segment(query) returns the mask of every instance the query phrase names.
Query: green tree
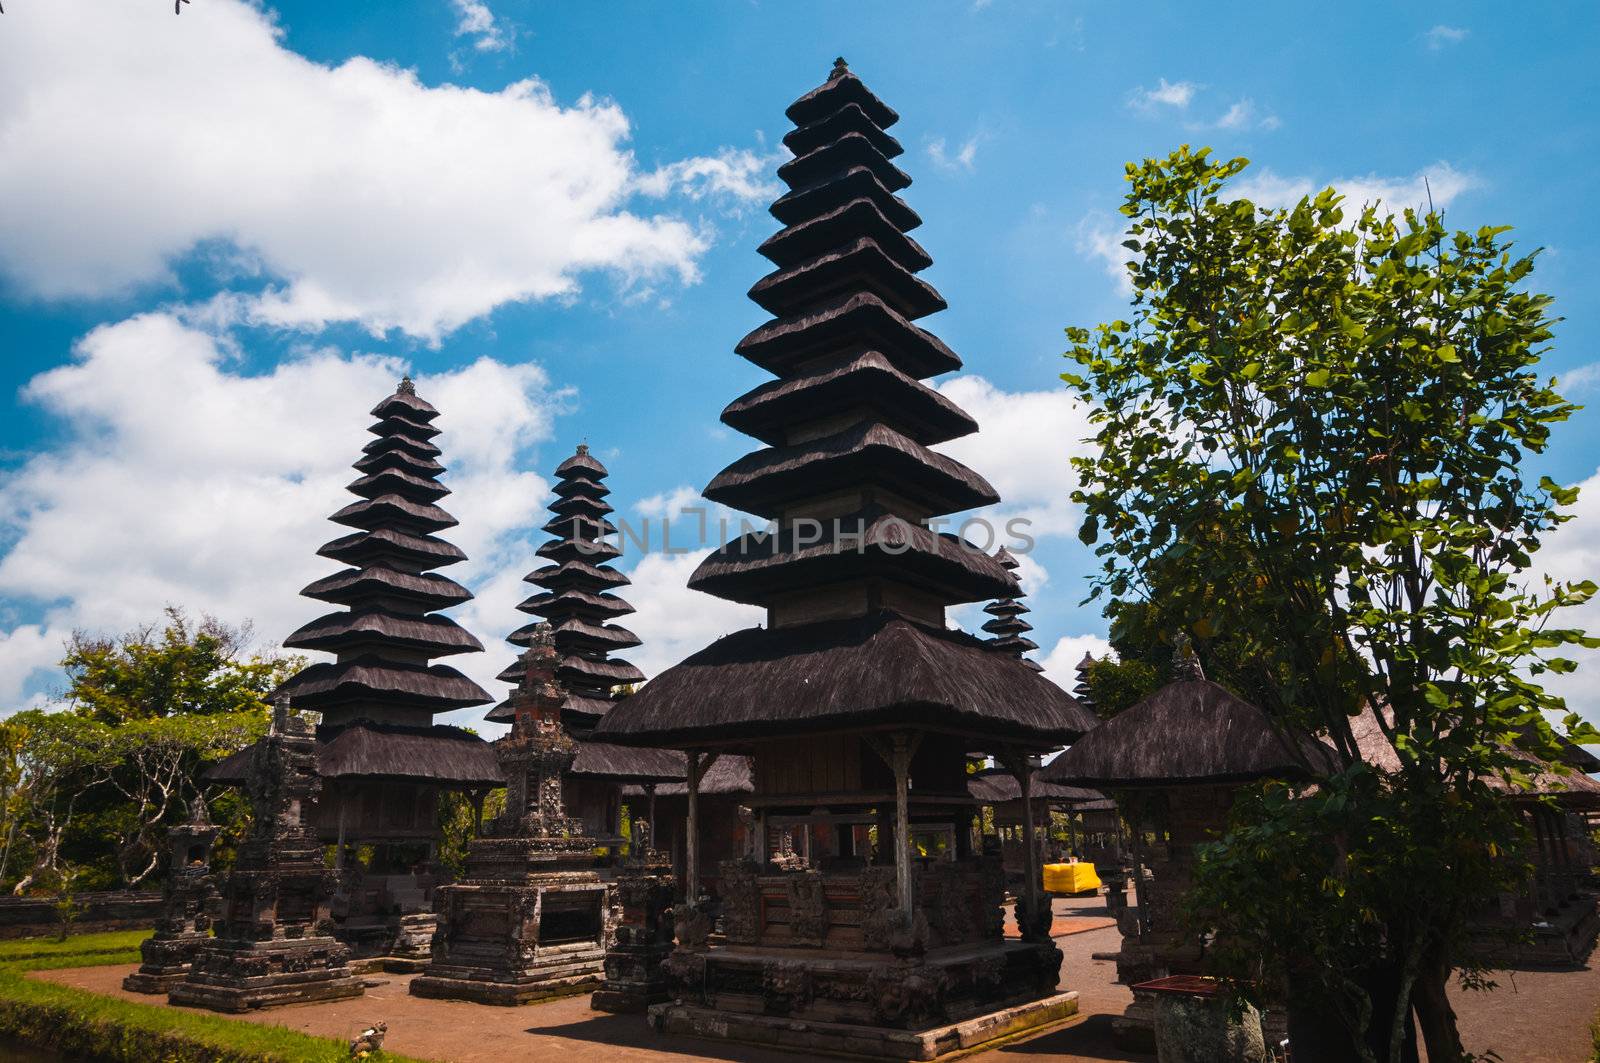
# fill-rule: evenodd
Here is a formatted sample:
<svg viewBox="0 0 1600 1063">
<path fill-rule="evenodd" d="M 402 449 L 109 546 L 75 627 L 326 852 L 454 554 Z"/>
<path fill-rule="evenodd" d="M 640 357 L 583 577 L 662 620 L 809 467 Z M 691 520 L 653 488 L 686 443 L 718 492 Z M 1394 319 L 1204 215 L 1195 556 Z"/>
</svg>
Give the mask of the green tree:
<svg viewBox="0 0 1600 1063">
<path fill-rule="evenodd" d="M 1186 149 L 1127 168 L 1133 320 L 1069 330 L 1069 386 L 1092 405 L 1097 454 L 1075 460 L 1086 517 L 1080 534 L 1103 561 L 1092 592 L 1123 612 L 1136 605 L 1145 631 L 1189 630 L 1214 677 L 1258 703 L 1278 723 L 1322 733 L 1353 767 L 1306 798 L 1268 792 L 1240 803 L 1235 830 L 1210 853 L 1197 909 L 1225 931 L 1234 957 L 1260 958 L 1361 1029 L 1388 1017 L 1357 1049 L 1366 1058 L 1398 1058 L 1413 1005 L 1433 1060 L 1463 1057 L 1444 992 L 1471 913 L 1515 870 L 1494 856 L 1518 829 L 1488 780 L 1521 776 L 1519 750 L 1553 762 L 1558 751 L 1545 713 L 1566 710 L 1539 678 L 1574 667 L 1561 650 L 1598 641 L 1553 623 L 1559 610 L 1589 599 L 1592 583 L 1532 585 L 1526 574 L 1541 538 L 1564 521 L 1576 491 L 1526 473 L 1523 459 L 1546 449 L 1551 427 L 1574 411 L 1536 371 L 1552 325 L 1549 297 L 1524 290 L 1534 256 L 1513 254 L 1501 228 L 1449 233 L 1437 212 L 1385 215 L 1370 205 L 1350 214 L 1334 189 L 1276 210 L 1231 195 L 1226 184 L 1248 164 Z M 1388 772 L 1366 763 L 1350 723 L 1370 707 L 1400 766 Z M 1580 741 L 1598 737 L 1570 713 L 1566 725 Z"/>
</svg>

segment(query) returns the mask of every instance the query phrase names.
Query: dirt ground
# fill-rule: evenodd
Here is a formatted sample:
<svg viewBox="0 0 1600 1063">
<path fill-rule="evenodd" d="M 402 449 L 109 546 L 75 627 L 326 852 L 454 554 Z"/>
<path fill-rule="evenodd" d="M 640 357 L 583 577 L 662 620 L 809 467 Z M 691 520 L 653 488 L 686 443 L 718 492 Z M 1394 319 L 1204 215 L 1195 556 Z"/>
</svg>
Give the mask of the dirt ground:
<svg viewBox="0 0 1600 1063">
<path fill-rule="evenodd" d="M 585 996 L 515 1009 L 415 998 L 408 994 L 409 975 L 378 975 L 385 982 L 355 1000 L 281 1008 L 239 1017 L 242 1021 L 272 1023 L 318 1035 L 346 1038 L 374 1021 L 387 1021 L 389 1049 L 440 1063 L 501 1063 L 509 1059 L 667 1063 L 698 1059 L 794 1063 L 796 1055 L 652 1033 L 641 1016 L 618 1016 L 592 1011 Z M 1500 975 L 1500 988 L 1489 994 L 1456 994 L 1456 1006 L 1467 1047 L 1479 1053 L 1493 1048 L 1508 1063 L 1580 1063 L 1588 1059 L 1588 1024 L 1600 1002 L 1600 962 L 1593 958 L 1583 971 L 1527 971 Z M 1114 963 L 1092 959 L 1092 954 L 1116 949 L 1117 932 L 1106 923 L 1104 906 L 1092 902 L 1059 900 L 1054 928 L 1064 955 L 1061 989 L 1079 991 L 1080 1017 L 1065 1025 L 969 1058 L 1001 1063 L 1008 1059 L 1088 1063 L 1092 1061 L 1153 1061 L 1153 1057 L 1121 1053 L 1110 1042 L 1110 1021 L 1131 999 L 1128 989 L 1115 983 Z M 124 993 L 119 983 L 130 967 L 120 966 L 41 972 L 37 977 L 150 1004 L 159 998 Z"/>
</svg>

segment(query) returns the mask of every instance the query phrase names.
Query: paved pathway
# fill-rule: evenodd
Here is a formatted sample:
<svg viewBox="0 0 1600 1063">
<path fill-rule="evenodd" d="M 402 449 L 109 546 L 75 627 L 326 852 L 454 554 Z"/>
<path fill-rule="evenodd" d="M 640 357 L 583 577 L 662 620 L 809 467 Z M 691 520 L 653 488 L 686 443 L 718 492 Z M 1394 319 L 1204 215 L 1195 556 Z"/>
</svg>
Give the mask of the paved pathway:
<svg viewBox="0 0 1600 1063">
<path fill-rule="evenodd" d="M 592 1011 L 585 996 L 514 1009 L 415 998 L 408 994 L 409 976 L 384 975 L 385 982 L 355 1000 L 282 1008 L 238 1017 L 245 1021 L 277 1024 L 318 1035 L 344 1038 L 379 1019 L 389 1024 L 388 1048 L 441 1063 L 501 1063 L 508 1059 L 671 1063 L 699 1059 L 776 1063 L 794 1063 L 797 1057 L 783 1053 L 651 1033 L 641 1016 L 617 1016 Z M 1588 1024 L 1600 1002 L 1600 959 L 1581 971 L 1501 974 L 1501 987 L 1490 994 L 1454 994 L 1467 1048 L 1480 1052 L 1493 1048 L 1509 1063 L 1581 1063 L 1588 1058 Z M 1114 963 L 1094 960 L 1091 953 L 1116 949 L 1115 928 L 1088 929 L 1105 912 L 1081 901 L 1057 901 L 1057 928 L 1077 931 L 1057 939 L 1063 951 L 1062 988 L 1080 992 L 1080 1017 L 1066 1026 L 972 1057 L 990 1063 L 1033 1063 L 1153 1062 L 1153 1057 L 1121 1053 L 1110 1042 L 1110 1021 L 1131 1000 L 1127 989 L 1115 983 Z M 43 972 L 35 976 L 148 1004 L 160 999 L 122 992 L 119 983 L 130 967 L 118 966 Z"/>
</svg>

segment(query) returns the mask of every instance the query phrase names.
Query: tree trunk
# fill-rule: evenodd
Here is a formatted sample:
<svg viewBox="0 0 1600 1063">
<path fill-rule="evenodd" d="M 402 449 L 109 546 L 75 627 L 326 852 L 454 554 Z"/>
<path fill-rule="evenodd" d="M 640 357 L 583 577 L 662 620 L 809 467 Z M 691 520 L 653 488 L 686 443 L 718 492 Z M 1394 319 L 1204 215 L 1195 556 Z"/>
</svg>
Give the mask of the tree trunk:
<svg viewBox="0 0 1600 1063">
<path fill-rule="evenodd" d="M 1365 1058 L 1389 1063 L 1390 1038 L 1401 975 L 1398 964 L 1370 968 L 1357 974 L 1355 980 L 1370 999 L 1371 1012 L 1364 1033 L 1359 1035 L 1323 986 L 1308 978 L 1291 978 L 1288 1005 L 1289 1038 L 1295 1063 L 1348 1063 Z M 1419 1063 L 1415 1027 L 1407 1020 L 1398 1063 Z"/>
<path fill-rule="evenodd" d="M 1438 957 L 1431 955 L 1425 958 L 1413 991 L 1413 1007 L 1430 1063 L 1457 1063 L 1467 1057 L 1459 1036 L 1456 1015 L 1448 999 L 1447 989 L 1451 972 L 1451 966 Z"/>
</svg>

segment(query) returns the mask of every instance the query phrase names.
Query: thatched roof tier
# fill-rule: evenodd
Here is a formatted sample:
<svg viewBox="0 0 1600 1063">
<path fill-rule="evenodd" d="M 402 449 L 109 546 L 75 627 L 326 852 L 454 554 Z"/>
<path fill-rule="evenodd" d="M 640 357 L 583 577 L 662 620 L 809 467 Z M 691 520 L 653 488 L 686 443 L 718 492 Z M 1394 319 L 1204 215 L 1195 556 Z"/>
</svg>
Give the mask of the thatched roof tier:
<svg viewBox="0 0 1600 1063">
<path fill-rule="evenodd" d="M 985 606 L 985 611 L 995 617 L 982 625 L 983 630 L 996 636 L 988 641 L 992 648 L 1019 658 L 1031 651 L 1039 648 L 1037 643 L 1025 637 L 1026 632 L 1031 630 L 1033 626 L 1020 618 L 1030 610 L 1017 600 L 1023 595 L 1020 586 L 1014 586 L 1007 596 Z M 1002 546 L 993 557 L 994 562 L 1009 573 L 1017 570 L 1021 564 Z M 1029 667 L 1042 671 L 1042 666 L 1030 660 L 1024 660 Z"/>
<path fill-rule="evenodd" d="M 403 602 L 419 613 L 450 607 L 472 599 L 472 593 L 453 580 L 435 573 L 403 571 L 375 563 L 367 567 L 347 569 L 309 584 L 300 592 L 306 597 L 338 604 L 361 606 L 376 600 Z"/>
<path fill-rule="evenodd" d="M 583 478 L 597 482 L 610 475 L 604 465 L 590 453 L 587 444 L 581 444 L 573 455 L 557 466 L 555 473 L 558 478 L 573 480 Z"/>
<path fill-rule="evenodd" d="M 491 744 L 463 729 L 442 725 L 414 728 L 360 721 L 348 725 L 317 728 L 318 774 L 324 778 L 372 778 L 428 781 L 449 787 L 484 788 L 501 786 L 504 782 Z M 254 744 L 211 767 L 205 775 L 208 782 L 240 786 L 247 781 L 255 748 Z"/>
<path fill-rule="evenodd" d="M 484 691 L 455 669 L 427 663 L 433 658 L 482 650 L 481 643 L 449 617 L 433 613 L 468 600 L 473 596 L 456 581 L 429 571 L 465 559 L 461 550 L 430 533 L 455 525 L 454 518 L 434 502 L 450 493 L 436 478 L 443 472 L 438 448 L 427 440 L 440 431 L 431 424 L 439 412 L 416 394 L 409 377 L 373 410 L 378 422 L 369 429 L 380 437 L 365 446 L 355 468 L 364 474 L 347 488 L 360 499 L 334 513 L 332 521 L 360 529 L 323 545 L 318 554 L 352 566 L 304 587 L 306 597 L 350 607 L 350 611 L 324 615 L 301 627 L 284 642 L 288 647 L 333 653 L 337 660 L 309 665 L 278 688 L 301 708 L 323 711 L 325 724 L 339 727 L 363 716 L 426 729 L 433 714 L 490 701 Z"/>
<path fill-rule="evenodd" d="M 409 569 L 423 570 L 454 564 L 467 558 L 458 547 L 434 536 L 417 535 L 394 528 L 383 528 L 353 533 L 331 541 L 317 551 L 318 555 L 358 567 L 385 560 L 404 565 Z"/>
<path fill-rule="evenodd" d="M 397 494 L 385 494 L 346 505 L 329 518 L 339 524 L 366 530 L 391 527 L 427 534 L 454 526 L 458 521 L 438 506 L 416 502 Z"/>
<path fill-rule="evenodd" d="M 280 686 L 277 692 L 288 697 L 297 708 L 321 711 L 352 704 L 367 705 L 377 702 L 409 708 L 425 709 L 432 713 L 489 703 L 492 699 L 482 688 L 455 669 L 444 665 L 423 666 L 364 656 L 334 663 L 320 662 L 307 666 Z"/>
<path fill-rule="evenodd" d="M 584 728 L 592 728 L 595 722 L 609 710 L 614 700 L 609 693 L 604 697 L 594 697 L 587 694 L 569 691 L 561 707 L 561 714 L 564 721 L 573 722 Z M 495 722 L 511 722 L 514 717 L 514 706 L 509 698 L 487 712 L 484 719 Z"/>
<path fill-rule="evenodd" d="M 635 612 L 631 605 L 615 595 L 603 592 L 593 593 L 572 588 L 530 596 L 517 606 L 518 610 L 528 614 L 551 618 L 563 617 L 571 615 L 599 619 L 620 616 Z"/>
<path fill-rule="evenodd" d="M 846 728 L 905 725 L 969 733 L 975 742 L 1017 742 L 1053 748 L 1092 727 L 1097 722 L 1060 688 L 964 633 L 920 625 L 887 611 L 862 617 L 774 629 L 752 628 L 729 635 L 655 677 L 632 696 L 622 699 L 597 727 L 597 738 L 621 743 L 681 747 L 721 744 Z"/>
<path fill-rule="evenodd" d="M 893 164 L 868 135 L 852 130 L 845 132 L 836 140 L 821 145 L 788 161 L 778 168 L 778 177 L 792 189 L 807 187 L 857 166 L 867 168 L 886 189 L 894 193 L 911 185 L 910 176 Z"/>
<path fill-rule="evenodd" d="M 842 58 L 835 63 L 827 81 L 799 98 L 786 109 L 785 114 L 795 125 L 803 127 L 814 123 L 851 104 L 858 106 L 879 128 L 888 128 L 899 120 L 899 114 L 873 94 L 847 66 Z"/>
<path fill-rule="evenodd" d="M 871 291 L 844 295 L 806 311 L 759 326 L 737 344 L 734 351 L 753 363 L 778 375 L 785 375 L 815 359 L 837 354 L 842 350 L 878 349 L 903 371 L 919 379 L 960 369 L 960 358 L 934 335 L 916 326 Z"/>
<path fill-rule="evenodd" d="M 820 522 L 821 528 L 786 528 L 744 535 L 711 553 L 690 577 L 689 587 L 746 604 L 763 604 L 774 595 L 827 583 L 872 578 L 890 579 L 936 594 L 949 603 L 976 601 L 1014 591 L 1016 582 L 992 558 L 954 535 L 933 532 L 875 506 L 866 511 Z"/>
<path fill-rule="evenodd" d="M 858 103 L 849 103 L 811 123 L 793 129 L 782 138 L 782 143 L 797 157 L 802 157 L 822 146 L 839 140 L 849 134 L 857 134 L 867 139 L 880 155 L 887 159 L 898 157 L 905 151 L 902 145 L 874 121 Z"/>
<path fill-rule="evenodd" d="M 1276 729 L 1259 709 L 1209 680 L 1181 678 L 1167 684 L 1082 737 L 1044 769 L 1043 779 L 1104 789 L 1240 783 L 1262 778 L 1306 779 L 1338 770 L 1329 748 L 1307 737 L 1293 738 Z"/>
<path fill-rule="evenodd" d="M 636 783 L 680 781 L 686 779 L 686 767 L 683 754 L 677 751 L 620 746 L 592 740 L 579 740 L 577 754 L 568 773 L 575 776 Z"/>
<path fill-rule="evenodd" d="M 535 552 L 536 556 L 561 564 L 574 560 L 582 560 L 594 564 L 601 564 L 621 556 L 622 552 L 617 545 L 603 540 L 597 541 L 587 541 L 567 538 L 552 540 L 541 545 Z"/>
<path fill-rule="evenodd" d="M 982 626 L 982 630 L 998 635 L 1016 635 L 1032 630 L 1032 625 L 1020 619 L 1020 615 L 1014 614 L 1008 617 L 995 619 L 985 622 Z"/>
<path fill-rule="evenodd" d="M 969 777 L 968 790 L 972 797 L 986 804 L 998 804 L 1020 800 L 1021 790 L 1014 775 L 1002 768 L 982 769 Z M 1106 796 L 1098 790 L 1057 782 L 1046 781 L 1040 777 L 1041 769 L 1032 773 L 1031 791 L 1034 798 L 1057 804 L 1073 806 L 1106 801 Z"/>
<path fill-rule="evenodd" d="M 344 650 L 390 646 L 427 651 L 430 658 L 483 650 L 483 646 L 476 638 L 451 619 L 442 615 L 398 616 L 383 611 L 370 609 L 356 612 L 338 612 L 324 615 L 304 625 L 283 641 L 285 648 L 337 652 Z"/>
<path fill-rule="evenodd" d="M 704 773 L 697 789 L 700 797 L 754 794 L 753 765 L 750 756 L 723 754 L 716 759 Z M 662 797 L 684 796 L 687 792 L 687 781 L 663 783 L 656 788 L 656 795 Z M 624 796 L 640 796 L 643 791 L 638 786 L 624 787 Z"/>
<path fill-rule="evenodd" d="M 931 265 L 932 259 L 919 243 L 896 227 L 872 199 L 862 196 L 849 200 L 840 206 L 782 229 L 758 247 L 758 252 L 781 268 L 790 268 L 857 238 L 871 239 L 881 252 L 903 268 L 917 273 Z"/>
<path fill-rule="evenodd" d="M 753 301 L 775 315 L 793 314 L 817 300 L 842 292 L 869 291 L 906 318 L 912 319 L 945 309 L 948 305 L 938 292 L 884 252 L 871 237 L 861 236 L 846 244 L 793 266 L 777 270 L 756 283 L 747 293 Z"/>
<path fill-rule="evenodd" d="M 921 218 L 905 201 L 887 189 L 868 167 L 855 166 L 838 175 L 809 186 L 786 193 L 771 205 L 768 212 L 785 226 L 794 227 L 832 212 L 857 199 L 865 199 L 899 231 L 908 232 L 920 226 Z"/>
<path fill-rule="evenodd" d="M 799 445 L 764 449 L 737 460 L 715 476 L 702 493 L 707 499 L 765 517 L 776 518 L 797 501 L 851 485 L 881 486 L 919 506 L 925 516 L 948 514 L 996 502 L 1000 497 L 983 477 L 956 460 L 931 450 L 882 423 L 863 422 Z"/>
<path fill-rule="evenodd" d="M 450 494 L 449 489 L 431 478 L 412 474 L 396 467 L 386 467 L 363 476 L 348 484 L 346 490 L 363 498 L 373 499 L 385 495 L 393 494 L 416 502 L 431 503 Z"/>
<path fill-rule="evenodd" d="M 556 637 L 558 649 L 564 641 L 570 641 L 572 645 L 599 652 L 612 652 L 640 645 L 641 640 L 635 634 L 620 626 L 611 624 L 597 625 L 575 616 L 569 616 L 556 621 L 548 622 Z M 518 629 L 507 636 L 507 641 L 516 646 L 531 646 L 533 635 L 539 624 L 535 623 Z"/>
<path fill-rule="evenodd" d="M 396 417 L 406 419 L 418 425 L 427 426 L 439 416 L 439 411 L 429 403 L 416 394 L 414 387 L 407 378 L 396 392 L 380 402 L 370 411 L 370 415 L 380 420 Z"/>
<path fill-rule="evenodd" d="M 1024 614 L 1032 611 L 1026 606 L 1014 599 L 1007 598 L 988 603 L 983 608 L 984 612 L 996 617 L 1009 617 Z"/>
<path fill-rule="evenodd" d="M 547 589 L 556 590 L 569 587 L 589 587 L 612 588 L 629 585 L 630 581 L 627 576 L 608 566 L 591 564 L 574 559 L 563 564 L 542 566 L 523 577 L 524 581 Z"/>
<path fill-rule="evenodd" d="M 598 519 L 614 512 L 614 508 L 599 497 L 585 494 L 561 496 L 548 508 L 558 517 L 585 517 Z"/>
<path fill-rule="evenodd" d="M 560 498 L 565 498 L 580 495 L 595 499 L 602 498 L 611 493 L 611 489 L 602 482 L 591 478 L 581 473 L 574 473 L 570 478 L 558 479 L 551 491 Z"/>
<path fill-rule="evenodd" d="M 634 665 L 618 660 L 595 659 L 575 654 L 563 655 L 556 677 L 565 686 L 607 690 L 616 685 L 642 682 L 645 676 Z M 525 668 L 520 657 L 500 672 L 496 679 L 514 684 L 521 680 Z"/>
<path fill-rule="evenodd" d="M 792 377 L 766 382 L 728 405 L 721 416 L 723 423 L 773 446 L 785 444 L 790 426 L 806 419 L 822 420 L 858 411 L 886 424 L 925 446 L 968 435 L 978 429 L 975 421 L 951 401 L 919 381 L 901 372 L 879 351 L 849 354 L 814 365 Z"/>
<path fill-rule="evenodd" d="M 565 539 L 587 542 L 594 542 L 604 536 L 616 534 L 618 530 L 612 523 L 602 518 L 579 515 L 557 515 L 540 527 L 545 533 Z"/>
<path fill-rule="evenodd" d="M 365 473 L 372 473 L 386 469 L 398 469 L 419 477 L 430 477 L 440 475 L 445 471 L 443 465 L 434 458 L 420 457 L 403 448 L 390 448 L 372 452 L 354 463 L 354 468 Z"/>
</svg>

